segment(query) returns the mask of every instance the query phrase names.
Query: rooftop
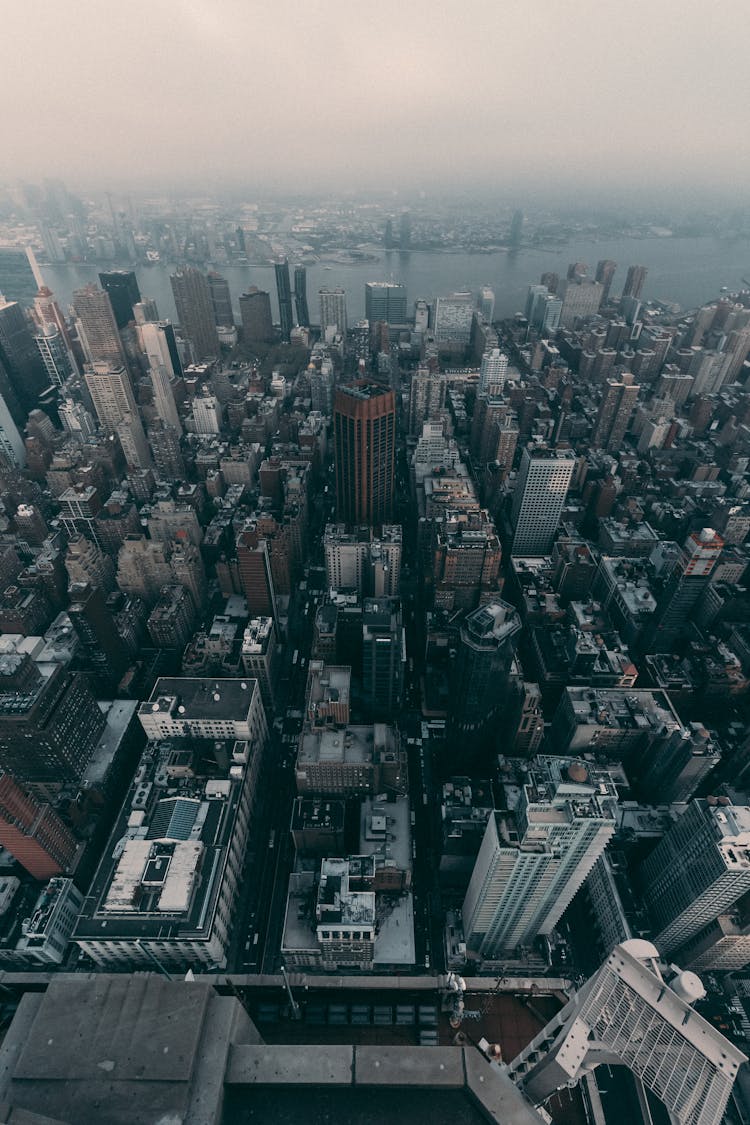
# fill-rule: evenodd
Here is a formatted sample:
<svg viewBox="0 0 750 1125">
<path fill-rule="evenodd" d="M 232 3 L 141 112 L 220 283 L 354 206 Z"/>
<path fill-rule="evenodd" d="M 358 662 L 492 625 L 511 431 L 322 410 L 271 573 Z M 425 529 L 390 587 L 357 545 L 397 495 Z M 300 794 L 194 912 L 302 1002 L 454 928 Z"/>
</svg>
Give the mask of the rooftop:
<svg viewBox="0 0 750 1125">
<path fill-rule="evenodd" d="M 243 720 L 247 717 L 252 702 L 256 681 L 251 678 L 240 679 L 230 678 L 172 678 L 160 677 L 156 682 L 149 701 L 139 704 L 139 714 L 155 713 L 172 714 L 177 712 L 181 720 Z"/>
</svg>

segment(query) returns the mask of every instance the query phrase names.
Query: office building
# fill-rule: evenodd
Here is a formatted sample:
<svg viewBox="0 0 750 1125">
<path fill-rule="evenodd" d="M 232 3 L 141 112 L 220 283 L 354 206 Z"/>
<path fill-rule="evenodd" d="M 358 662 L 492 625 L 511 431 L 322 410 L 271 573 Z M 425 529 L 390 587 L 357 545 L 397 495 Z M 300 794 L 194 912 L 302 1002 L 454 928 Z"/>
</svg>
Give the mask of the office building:
<svg viewBox="0 0 750 1125">
<path fill-rule="evenodd" d="M 365 286 L 365 316 L 371 325 L 380 322 L 385 322 L 398 325 L 406 323 L 407 315 L 407 299 L 406 288 L 403 284 L 391 282 L 368 282 Z"/>
<path fill-rule="evenodd" d="M 73 293 L 72 303 L 78 323 L 78 333 L 87 359 L 90 364 L 104 364 L 116 369 L 127 365 L 127 361 L 109 295 L 94 285 L 90 284 Z"/>
<path fill-rule="evenodd" d="M 360 797 L 388 792 L 399 794 L 406 793 L 408 786 L 407 755 L 401 744 L 398 728 L 381 723 L 370 725 L 350 725 L 339 727 L 304 727 L 300 739 L 295 772 L 296 787 L 299 794 L 328 794 L 338 797 Z"/>
<path fill-rule="evenodd" d="M 130 651 L 118 632 L 113 614 L 110 610 L 103 589 L 86 581 L 72 582 L 69 590 L 70 602 L 68 613 L 71 625 L 78 641 L 79 653 L 85 668 L 96 676 L 96 689 L 103 694 L 116 693 L 120 682 L 130 664 Z"/>
<path fill-rule="evenodd" d="M 521 791 L 517 807 L 511 812 L 496 812 L 490 816 L 463 906 L 464 934 L 468 950 L 482 961 L 493 961 L 517 954 L 519 947 L 531 949 L 536 936 L 550 934 L 615 831 L 617 798 L 615 786 L 608 774 L 576 759 L 541 757 L 534 760 Z"/>
<path fill-rule="evenodd" d="M 26 309 L 32 309 L 35 295 L 40 284 L 40 279 L 33 251 L 28 248 L 4 246 L 0 248 L 0 294 L 10 301 L 17 302 Z"/>
<path fill-rule="evenodd" d="M 239 301 L 243 342 L 250 345 L 261 343 L 266 344 L 274 341 L 274 333 L 271 310 L 270 295 L 265 291 L 259 289 L 255 286 L 251 286 L 248 290 L 240 296 Z"/>
<path fill-rule="evenodd" d="M 750 962 L 750 895 L 745 895 L 733 905 L 727 913 L 721 914 L 699 931 L 676 951 L 674 958 L 693 972 L 737 972 L 745 968 Z"/>
<path fill-rule="evenodd" d="M 251 618 L 243 634 L 241 654 L 242 666 L 246 674 L 252 677 L 258 682 L 264 707 L 267 715 L 274 714 L 276 702 L 279 650 L 273 616 L 261 616 Z"/>
<path fill-rule="evenodd" d="M 220 356 L 220 345 L 215 321 L 211 292 L 207 278 L 198 269 L 186 266 L 176 271 L 170 278 L 178 319 L 182 334 L 190 344 L 194 362 L 201 362 Z"/>
<path fill-rule="evenodd" d="M 664 954 L 670 956 L 720 916 L 727 913 L 750 889 L 750 808 L 734 805 L 726 798 L 694 799 L 641 866 L 640 878 L 653 925 L 654 942 Z"/>
<path fill-rule="evenodd" d="M 282 341 L 288 342 L 294 322 L 292 303 L 292 294 L 288 261 L 284 258 L 284 261 L 275 263 L 274 268 L 279 309 L 281 336 Z"/>
<path fill-rule="evenodd" d="M 606 382 L 591 441 L 593 448 L 602 448 L 610 452 L 617 452 L 620 448 L 634 410 L 640 389 L 639 385 L 635 384 L 633 375 L 626 371 L 618 378 L 610 378 Z"/>
<path fill-rule="evenodd" d="M 140 301 L 133 305 L 133 311 L 135 324 L 139 327 L 147 323 L 160 321 L 157 303 L 153 298 L 144 298 Z"/>
<path fill-rule="evenodd" d="M 115 431 L 118 425 L 126 416 L 135 419 L 139 417 L 129 375 L 124 366 L 114 366 L 104 363 L 97 363 L 86 368 L 84 376 L 100 425 L 108 433 Z"/>
<path fill-rule="evenodd" d="M 524 449 L 514 489 L 511 518 L 513 530 L 512 554 L 517 556 L 528 555 L 544 555 L 550 552 L 563 510 L 575 463 L 572 451 L 557 451 L 540 446 L 529 445 Z"/>
<path fill-rule="evenodd" d="M 259 781 L 268 736 L 256 683 L 225 681 L 159 680 L 150 704 L 142 704 L 138 713 L 150 739 L 74 929 L 73 938 L 85 954 L 102 967 L 158 964 L 186 968 L 198 965 L 225 968 L 233 916 L 235 912 L 247 846 L 261 790 Z M 151 734 L 169 727 L 170 735 Z"/>
<path fill-rule="evenodd" d="M 447 346 L 453 345 L 457 348 L 468 348 L 471 336 L 471 329 L 474 312 L 474 298 L 470 292 L 457 292 L 444 297 L 437 298 L 435 303 L 434 326 L 434 335 L 436 344 Z"/>
<path fill-rule="evenodd" d="M 630 939 L 615 947 L 602 967 L 590 977 L 538 1035 L 503 1070 L 534 1105 L 542 1105 L 557 1089 L 577 1083 L 602 1062 L 624 1065 L 665 1107 L 664 1116 L 683 1125 L 721 1125 L 733 1084 L 746 1057 L 692 1006 L 706 994 L 696 974 L 661 962 L 656 947 L 643 939 Z"/>
<path fill-rule="evenodd" d="M 223 411 L 221 403 L 215 396 L 207 393 L 205 387 L 193 400 L 193 417 L 196 434 L 220 434 L 222 425 Z"/>
<path fill-rule="evenodd" d="M 158 419 L 178 434 L 182 434 L 182 424 L 177 408 L 172 386 L 175 376 L 181 373 L 178 356 L 176 356 L 178 366 L 176 372 L 170 352 L 170 342 L 174 344 L 174 334 L 171 324 L 148 324 L 143 326 L 142 331 L 149 361 L 149 373 L 152 385 L 153 405 Z"/>
<path fill-rule="evenodd" d="M 150 368 L 163 370 L 170 381 L 183 375 L 183 369 L 173 325 L 168 321 L 148 321 L 138 327 L 138 334 Z"/>
<path fill-rule="evenodd" d="M 323 541 L 328 589 L 340 591 L 354 591 L 359 595 L 379 597 L 397 596 L 399 592 L 402 552 L 402 529 L 400 525 L 383 525 L 377 536 L 370 528 L 360 527 L 350 530 L 343 524 L 328 524 L 325 529 Z"/>
<path fill-rule="evenodd" d="M 207 275 L 207 279 L 213 312 L 214 322 L 217 328 L 232 328 L 234 324 L 231 295 L 227 279 L 211 269 Z"/>
<path fill-rule="evenodd" d="M 309 327 L 310 323 L 307 295 L 307 289 L 306 268 L 303 266 L 296 266 L 294 272 L 294 294 L 297 324 L 304 327 Z"/>
<path fill-rule="evenodd" d="M 57 327 L 51 324 L 45 324 L 34 338 L 37 347 L 44 366 L 49 384 L 56 387 L 61 387 L 74 370 L 68 348 Z"/>
<path fill-rule="evenodd" d="M 27 413 L 37 406 L 41 395 L 49 386 L 50 381 L 25 313 L 19 303 L 7 301 L 0 294 L 0 369 L 5 377 L 0 383 L 0 391 L 6 399 L 7 405 L 19 426 L 23 425 Z M 16 404 L 20 404 L 23 416 L 18 413 Z"/>
<path fill-rule="evenodd" d="M 79 780 L 104 728 L 104 718 L 83 676 L 68 672 L 60 664 L 36 664 L 26 655 L 12 649 L 3 653 L 0 663 L 0 768 L 8 770 L 20 783 L 48 788 L 53 792 L 66 782 Z"/>
<path fill-rule="evenodd" d="M 346 338 L 348 327 L 346 299 L 346 292 L 340 288 L 333 289 L 323 288 L 319 292 L 320 322 L 321 337 L 325 340 L 329 330 L 333 330 L 336 334 Z"/>
<path fill-rule="evenodd" d="M 346 803 L 342 800 L 328 800 L 317 798 L 298 797 L 294 800 L 291 822 L 291 832 L 296 852 L 305 856 L 317 856 L 321 857 L 342 855 L 346 850 L 345 825 Z"/>
<path fill-rule="evenodd" d="M 488 286 L 482 286 L 479 291 L 477 301 L 477 310 L 484 321 L 488 324 L 492 324 L 494 319 L 495 299 L 495 292 Z"/>
<path fill-rule="evenodd" d="M 492 348 L 483 354 L 481 362 L 478 390 L 479 394 L 494 396 L 502 394 L 503 389 L 508 370 L 508 357 L 498 348 Z"/>
<path fill-rule="evenodd" d="M 305 703 L 305 723 L 309 729 L 321 729 L 347 726 L 350 721 L 351 684 L 352 669 L 348 666 L 326 663 L 320 659 L 311 659 L 309 664 Z"/>
<path fill-rule="evenodd" d="M 406 639 L 399 598 L 381 598 L 365 598 L 363 603 L 362 626 L 363 632 L 362 651 L 363 684 L 367 710 L 373 720 L 396 719 L 402 703 L 406 663 Z"/>
<path fill-rule="evenodd" d="M 460 767 L 469 774 L 482 764 L 482 756 L 489 744 L 496 750 L 498 727 L 507 705 L 513 661 L 522 626 L 519 614 L 512 606 L 498 598 L 469 613 L 460 625 L 457 655 L 451 685 L 450 722 L 460 746 Z"/>
<path fill-rule="evenodd" d="M 276 618 L 276 597 L 268 542 L 255 525 L 250 525 L 240 532 L 236 544 L 237 568 L 240 587 L 246 599 L 249 613 L 254 616 Z"/>
<path fill-rule="evenodd" d="M 65 826 L 49 804 L 40 802 L 22 788 L 9 773 L 0 776 L 0 843 L 31 876 L 41 882 L 67 872 L 76 852 L 76 841 L 69 829 Z"/>
<path fill-rule="evenodd" d="M 29 967 L 62 964 L 68 951 L 73 927 L 83 902 L 83 897 L 69 878 L 54 876 L 41 891 L 29 917 L 23 919 L 21 933 L 14 948 L 4 950 L 5 957 L 14 965 L 23 965 Z"/>
<path fill-rule="evenodd" d="M 595 277 L 595 281 L 602 285 L 602 293 L 601 304 L 605 306 L 608 302 L 612 283 L 617 266 L 617 262 L 610 260 L 600 260 L 597 264 Z"/>
<path fill-rule="evenodd" d="M 118 329 L 124 329 L 134 318 L 134 306 L 141 301 L 141 297 L 135 273 L 131 271 L 116 270 L 100 273 L 99 278 L 101 287 L 109 296 Z"/>
<path fill-rule="evenodd" d="M 65 564 L 70 584 L 79 583 L 87 583 L 103 591 L 105 596 L 115 589 L 114 567 L 111 558 L 103 553 L 98 543 L 94 540 L 74 531 L 69 537 L 65 558 Z"/>
<path fill-rule="evenodd" d="M 595 316 L 599 309 L 602 300 L 603 290 L 603 284 L 582 277 L 578 279 L 572 278 L 560 282 L 557 295 L 562 299 L 559 324 L 563 327 L 573 327 L 577 320 L 585 320 Z"/>
<path fill-rule="evenodd" d="M 0 392 L 0 454 L 8 464 L 23 467 L 26 462 L 26 450 L 24 442 L 18 427 L 4 398 Z"/>
<path fill-rule="evenodd" d="M 641 298 L 643 288 L 648 272 L 647 267 L 640 265 L 633 265 L 628 268 L 626 279 L 622 293 L 622 297 L 631 297 L 637 300 Z"/>
<path fill-rule="evenodd" d="M 196 613 L 192 596 L 188 589 L 180 585 L 170 584 L 162 588 L 159 599 L 148 618 L 147 626 L 152 642 L 156 647 L 168 649 L 181 653 L 193 634 L 196 623 Z"/>
<path fill-rule="evenodd" d="M 350 524 L 378 525 L 389 522 L 393 514 L 396 428 L 396 408 L 394 392 L 383 385 L 361 380 L 337 388 L 334 406 L 334 443 L 337 513 L 340 520 Z"/>
<path fill-rule="evenodd" d="M 444 409 L 447 383 L 446 374 L 421 365 L 412 376 L 410 387 L 409 408 L 409 433 L 413 435 L 420 432 L 424 423 L 438 419 Z"/>
</svg>

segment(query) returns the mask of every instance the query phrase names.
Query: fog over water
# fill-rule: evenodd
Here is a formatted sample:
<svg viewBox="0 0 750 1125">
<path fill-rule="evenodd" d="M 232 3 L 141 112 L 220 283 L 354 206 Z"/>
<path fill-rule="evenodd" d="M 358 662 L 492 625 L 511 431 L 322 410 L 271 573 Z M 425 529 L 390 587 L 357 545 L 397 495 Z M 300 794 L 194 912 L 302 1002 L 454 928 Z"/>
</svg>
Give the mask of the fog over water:
<svg viewBox="0 0 750 1125">
<path fill-rule="evenodd" d="M 564 277 L 569 261 L 587 261 L 592 275 L 598 260 L 606 258 L 619 262 L 612 292 L 620 292 L 629 264 L 645 264 L 649 272 L 644 291 L 644 299 L 662 299 L 678 303 L 684 308 L 696 307 L 717 297 L 724 285 L 733 291 L 744 287 L 743 278 L 750 280 L 750 239 L 726 241 L 708 238 L 654 238 L 607 241 L 573 241 L 559 249 L 526 249 L 510 253 L 475 254 L 436 252 L 411 252 L 407 254 L 372 248 L 379 260 L 355 265 L 332 264 L 327 268 L 321 264 L 307 267 L 308 297 L 312 322 L 318 322 L 317 292 L 322 286 L 346 288 L 349 320 L 364 317 L 364 284 L 373 280 L 397 280 L 406 284 L 410 313 L 416 298 L 440 296 L 461 288 L 477 289 L 487 283 L 496 291 L 496 317 L 506 317 L 524 308 L 528 284 L 537 283 L 542 272 L 552 270 Z M 141 294 L 156 299 L 161 317 L 176 318 L 169 276 L 176 266 L 163 263 L 136 268 Z M 90 281 L 98 283 L 98 273 L 104 265 L 43 265 L 43 274 L 63 305 L 68 304 L 74 289 Z M 252 283 L 270 291 L 275 317 L 278 313 L 273 267 L 218 265 L 217 270 L 228 279 L 237 316 L 239 295 Z"/>
</svg>

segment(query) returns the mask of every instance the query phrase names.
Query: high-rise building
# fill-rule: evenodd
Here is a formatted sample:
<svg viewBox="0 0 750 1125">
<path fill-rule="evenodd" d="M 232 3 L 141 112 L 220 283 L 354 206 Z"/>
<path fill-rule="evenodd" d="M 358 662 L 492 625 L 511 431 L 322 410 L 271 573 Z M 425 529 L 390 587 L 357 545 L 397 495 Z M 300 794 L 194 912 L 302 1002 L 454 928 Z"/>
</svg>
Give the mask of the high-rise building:
<svg viewBox="0 0 750 1125">
<path fill-rule="evenodd" d="M 692 800 L 641 866 L 640 877 L 653 925 L 655 943 L 665 955 L 670 955 L 720 915 L 725 914 L 750 888 L 750 807 L 733 805 L 727 798 L 709 798 Z"/>
<path fill-rule="evenodd" d="M 76 842 L 70 831 L 63 823 L 49 804 L 39 802 L 6 773 L 0 779 L 0 843 L 37 880 L 46 881 L 65 872 L 73 859 L 76 851 Z"/>
<path fill-rule="evenodd" d="M 656 601 L 656 607 L 643 646 L 647 651 L 668 652 L 674 643 L 690 626 L 690 616 L 709 583 L 711 575 L 724 547 L 724 540 L 711 528 L 704 528 L 689 535 L 676 561 L 665 565 L 665 570 L 670 570 L 665 579 Z"/>
<path fill-rule="evenodd" d="M 377 525 L 391 521 L 393 509 L 394 491 L 396 409 L 394 392 L 382 385 L 360 380 L 337 389 L 334 407 L 334 441 L 337 507 L 338 518 L 350 524 Z"/>
<path fill-rule="evenodd" d="M 78 322 L 79 335 L 89 363 L 104 363 L 117 367 L 126 365 L 126 358 L 109 295 L 94 285 L 90 284 L 73 293 L 72 303 Z"/>
<path fill-rule="evenodd" d="M 488 741 L 496 742 L 499 721 L 508 699 L 512 664 L 522 626 L 520 617 L 512 606 L 498 598 L 469 613 L 460 627 L 458 650 L 451 689 L 451 725 L 457 736 L 456 742 L 463 748 L 459 764 L 462 772 L 470 773 L 479 766 Z"/>
<path fill-rule="evenodd" d="M 405 324 L 407 315 L 407 299 L 406 288 L 402 283 L 388 282 L 368 282 L 365 286 L 365 317 L 372 324 L 379 322 L 387 322 L 391 324 Z"/>
<path fill-rule="evenodd" d="M 493 348 L 483 353 L 480 369 L 480 376 L 478 388 L 478 394 L 498 395 L 502 393 L 508 369 L 508 357 L 498 348 Z"/>
<path fill-rule="evenodd" d="M 95 363 L 85 371 L 85 379 L 100 424 L 105 431 L 112 433 L 127 415 L 135 420 L 139 417 L 129 375 L 123 365 L 111 365 L 104 363 Z"/>
<path fill-rule="evenodd" d="M 34 338 L 46 372 L 49 384 L 56 387 L 61 387 L 74 370 L 70 353 L 65 341 L 56 325 L 46 323 Z"/>
<path fill-rule="evenodd" d="M 396 596 L 399 592 L 402 550 L 402 530 L 400 525 L 383 525 L 376 537 L 370 528 L 358 527 L 348 531 L 345 524 L 327 524 L 323 539 L 328 589 L 355 591 L 360 595 L 379 597 Z"/>
<path fill-rule="evenodd" d="M 9 464 L 24 467 L 26 460 L 26 452 L 23 439 L 14 419 L 2 394 L 0 392 L 0 454 Z"/>
<path fill-rule="evenodd" d="M 321 336 L 325 339 L 327 331 L 333 328 L 337 334 L 345 337 L 348 330 L 346 299 L 346 292 L 340 288 L 333 289 L 323 288 L 319 290 L 320 322 Z"/>
<path fill-rule="evenodd" d="M 185 479 L 186 473 L 185 465 L 180 446 L 180 433 L 159 418 L 150 421 L 147 432 L 147 439 L 150 446 L 155 467 L 161 477 L 174 481 L 181 481 Z"/>
<path fill-rule="evenodd" d="M 251 286 L 246 293 L 242 294 L 239 299 L 243 341 L 249 344 L 273 342 L 274 334 L 271 310 L 270 295 L 265 291 L 259 289 L 255 286 Z"/>
<path fill-rule="evenodd" d="M 625 284 L 623 288 L 622 295 L 640 299 L 647 275 L 648 271 L 646 267 L 641 265 L 631 265 L 628 269 Z"/>
<path fill-rule="evenodd" d="M 182 433 L 182 424 L 178 413 L 172 388 L 172 381 L 182 373 L 182 369 L 173 328 L 169 322 L 150 322 L 141 326 L 140 331 L 142 345 L 148 358 L 154 405 L 157 415 L 161 420 L 175 429 L 178 433 Z"/>
<path fill-rule="evenodd" d="M 40 282 L 37 276 L 38 270 L 33 253 L 29 248 L 15 247 L 0 247 L 0 292 L 8 300 L 17 302 L 25 308 L 30 310 Z"/>
<path fill-rule="evenodd" d="M 576 276 L 560 282 L 557 295 L 563 300 L 560 315 L 560 326 L 565 327 L 572 327 L 577 319 L 584 320 L 597 314 L 602 300 L 603 287 L 601 283 L 582 277 Z"/>
<path fill-rule="evenodd" d="M 492 324 L 494 318 L 495 300 L 495 292 L 488 286 L 482 286 L 479 291 L 477 303 L 477 310 L 484 321 L 489 324 Z"/>
<path fill-rule="evenodd" d="M 71 602 L 67 613 L 77 638 L 84 668 L 95 674 L 98 690 L 106 693 L 116 692 L 120 681 L 130 663 L 130 656 L 127 648 L 116 628 L 113 615 L 108 608 L 103 589 L 87 581 L 73 583 L 69 590 Z"/>
<path fill-rule="evenodd" d="M 615 946 L 604 965 L 586 981 L 538 1035 L 503 1070 L 534 1105 L 542 1105 L 557 1089 L 575 1084 L 602 1062 L 625 1065 L 665 1106 L 664 1118 L 682 1125 L 718 1125 L 725 1120 L 724 1114 L 733 1084 L 746 1057 L 692 1006 L 706 994 L 699 978 L 693 973 L 660 962 L 658 949 L 643 939 L 629 939 Z"/>
<path fill-rule="evenodd" d="M 511 518 L 513 529 L 512 555 L 544 555 L 550 552 L 562 512 L 575 465 L 574 454 L 570 451 L 556 451 L 540 446 L 528 445 L 523 452 L 514 491 Z"/>
<path fill-rule="evenodd" d="M 300 326 L 309 327 L 310 322 L 307 295 L 307 289 L 306 268 L 303 266 L 296 266 L 294 272 L 294 294 L 297 322 Z"/>
<path fill-rule="evenodd" d="M 204 386 L 202 393 L 193 398 L 193 415 L 196 433 L 203 434 L 220 433 L 221 429 L 223 413 L 221 404 L 216 396 L 207 393 Z"/>
<path fill-rule="evenodd" d="M 608 303 L 611 286 L 617 267 L 617 262 L 610 260 L 600 260 L 597 264 L 595 280 L 603 286 L 601 303 L 604 305 Z"/>
<path fill-rule="evenodd" d="M 591 440 L 593 448 L 602 448 L 610 452 L 617 452 L 620 448 L 634 410 L 640 389 L 631 373 L 623 372 L 619 378 L 611 378 L 607 380 Z"/>
<path fill-rule="evenodd" d="M 495 812 L 490 816 L 463 906 L 464 935 L 468 950 L 483 960 L 495 960 L 517 955 L 519 948 L 529 949 L 537 936 L 550 934 L 615 831 L 617 792 L 610 775 L 578 759 L 543 757 L 534 759 L 513 812 Z"/>
<path fill-rule="evenodd" d="M 253 616 L 276 618 L 275 589 L 267 540 L 258 534 L 255 527 L 249 527 L 239 533 L 236 546 L 238 574 L 241 588 L 247 602 L 249 613 Z"/>
<path fill-rule="evenodd" d="M 281 262 L 276 262 L 274 266 L 280 319 L 281 337 L 286 343 L 289 339 L 294 322 L 292 304 L 292 294 L 288 261 L 285 259 Z"/>
<path fill-rule="evenodd" d="M 109 296 L 118 329 L 124 329 L 134 318 L 134 305 L 142 301 L 135 272 L 130 271 L 116 270 L 99 273 L 99 280 L 102 288 Z"/>
<path fill-rule="evenodd" d="M 144 298 L 133 306 L 134 321 L 137 326 L 141 326 L 147 323 L 160 321 L 160 319 L 156 302 L 153 298 Z"/>
<path fill-rule="evenodd" d="M 437 298 L 435 304 L 434 331 L 435 340 L 438 345 L 453 345 L 457 347 L 469 347 L 472 322 L 474 314 L 474 298 L 471 292 L 455 292 L 447 296 Z"/>
<path fill-rule="evenodd" d="M 409 411 L 409 434 L 419 434 L 425 421 L 438 420 L 445 404 L 447 381 L 445 374 L 426 366 L 420 366 L 413 375 L 410 386 Z"/>
<path fill-rule="evenodd" d="M 6 301 L 0 295 L 0 362 L 14 397 L 26 413 L 37 407 L 40 396 L 49 385 L 49 379 L 25 313 L 19 303 Z M 17 424 L 22 425 L 25 420 L 25 416 L 17 418 Z M 8 407 L 12 407 L 12 401 L 8 401 Z"/>
<path fill-rule="evenodd" d="M 402 622 L 401 606 L 399 598 L 365 598 L 363 605 L 362 626 L 363 630 L 362 649 L 363 683 L 367 706 L 373 720 L 396 719 L 402 703 L 406 657 L 406 643 L 405 632 Z"/>
<path fill-rule="evenodd" d="M 234 324 L 231 296 L 228 282 L 224 277 L 211 269 L 208 273 L 207 278 L 213 311 L 214 321 L 217 328 L 231 328 Z"/>
<path fill-rule="evenodd" d="M 220 353 L 220 345 L 214 315 L 214 309 L 208 280 L 201 272 L 193 267 L 186 266 L 176 271 L 170 278 L 178 319 L 182 333 L 189 341 L 195 362 L 199 362 L 218 357 Z"/>
</svg>

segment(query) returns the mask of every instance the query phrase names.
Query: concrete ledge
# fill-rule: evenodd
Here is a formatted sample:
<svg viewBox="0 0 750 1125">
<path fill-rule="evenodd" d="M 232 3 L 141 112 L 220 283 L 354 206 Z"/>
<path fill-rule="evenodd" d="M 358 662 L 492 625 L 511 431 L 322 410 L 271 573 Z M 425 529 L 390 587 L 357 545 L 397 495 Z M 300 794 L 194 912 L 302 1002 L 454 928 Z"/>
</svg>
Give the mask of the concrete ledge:
<svg viewBox="0 0 750 1125">
<path fill-rule="evenodd" d="M 491 1064 L 476 1048 L 464 1048 L 464 1058 L 467 1089 L 475 1102 L 491 1122 L 495 1122 L 499 1125 L 539 1125 L 540 1116 L 507 1076 L 495 1065 Z"/>
<path fill-rule="evenodd" d="M 460 1088 L 464 1087 L 464 1073 L 461 1047 L 436 1047 L 356 1046 L 355 1051 L 355 1085 L 360 1086 L 414 1086 Z"/>
<path fill-rule="evenodd" d="M 225 1077 L 225 1085 L 277 1085 L 324 1086 L 328 1085 L 347 1086 L 353 1083 L 353 1047 L 330 1045 L 243 1045 L 232 1047 Z"/>
</svg>

